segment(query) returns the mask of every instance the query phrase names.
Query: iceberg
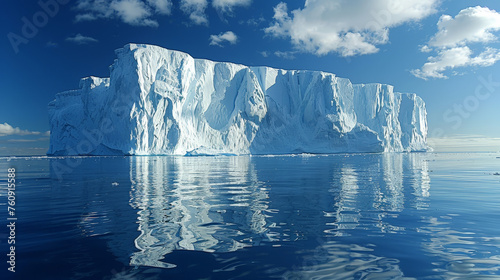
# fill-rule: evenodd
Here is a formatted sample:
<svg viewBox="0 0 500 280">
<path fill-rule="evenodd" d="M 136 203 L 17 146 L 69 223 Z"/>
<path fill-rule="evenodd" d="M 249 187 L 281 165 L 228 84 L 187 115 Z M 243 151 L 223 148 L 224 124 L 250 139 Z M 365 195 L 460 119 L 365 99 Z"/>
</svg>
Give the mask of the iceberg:
<svg viewBox="0 0 500 280">
<path fill-rule="evenodd" d="M 391 85 L 377 84 L 354 85 L 347 79 L 326 72 L 273 69 L 269 67 L 250 67 L 239 64 L 196 59 L 185 53 L 145 44 L 128 44 L 116 51 L 117 58 L 111 66 L 109 78 L 88 77 L 81 80 L 79 89 L 58 93 L 48 107 L 51 129 L 49 155 L 179 155 L 331 153 L 378 152 L 406 152 L 427 150 L 427 124 L 425 102 L 415 94 L 396 93 Z"/>
</svg>

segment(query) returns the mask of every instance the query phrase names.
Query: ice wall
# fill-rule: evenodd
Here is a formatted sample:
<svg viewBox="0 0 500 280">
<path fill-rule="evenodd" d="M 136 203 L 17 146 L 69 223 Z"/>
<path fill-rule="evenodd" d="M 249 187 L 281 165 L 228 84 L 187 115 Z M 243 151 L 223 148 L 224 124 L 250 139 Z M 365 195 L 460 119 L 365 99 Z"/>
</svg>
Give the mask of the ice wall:
<svg viewBox="0 0 500 280">
<path fill-rule="evenodd" d="M 48 155 L 149 155 L 250 154 L 319 153 L 405 151 L 421 151 L 427 148 L 426 139 L 427 129 L 425 105 L 421 98 L 413 94 L 394 93 L 392 86 L 378 84 L 354 85 L 347 79 L 337 77 L 333 74 L 316 71 L 279 70 L 267 67 L 249 67 L 242 65 L 193 58 L 187 54 L 149 45 L 130 44 L 116 51 L 118 57 L 110 68 L 110 78 L 87 77 L 80 82 L 80 89 L 57 94 L 56 99 L 49 104 L 49 113 L 51 126 L 51 139 Z"/>
</svg>

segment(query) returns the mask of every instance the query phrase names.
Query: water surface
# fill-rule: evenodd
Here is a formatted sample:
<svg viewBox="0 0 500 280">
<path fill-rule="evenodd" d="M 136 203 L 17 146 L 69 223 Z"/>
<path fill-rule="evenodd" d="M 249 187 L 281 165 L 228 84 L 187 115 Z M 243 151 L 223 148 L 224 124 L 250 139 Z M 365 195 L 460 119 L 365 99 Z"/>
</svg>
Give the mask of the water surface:
<svg viewBox="0 0 500 280">
<path fill-rule="evenodd" d="M 7 168 L 16 168 L 17 187 L 16 274 L 7 272 L 6 257 L 7 250 L 5 225 L 1 227 L 2 279 L 403 279 L 500 279 L 500 175 L 500 159 L 497 154 L 459 154 L 416 153 L 412 154 L 379 154 L 274 156 L 168 157 L 153 156 L 48 158 L 44 157 L 0 158 L 2 185 L 0 191 L 0 209 L 6 209 L 6 190 Z M 6 225 L 7 211 L 1 210 L 0 218 Z"/>
</svg>

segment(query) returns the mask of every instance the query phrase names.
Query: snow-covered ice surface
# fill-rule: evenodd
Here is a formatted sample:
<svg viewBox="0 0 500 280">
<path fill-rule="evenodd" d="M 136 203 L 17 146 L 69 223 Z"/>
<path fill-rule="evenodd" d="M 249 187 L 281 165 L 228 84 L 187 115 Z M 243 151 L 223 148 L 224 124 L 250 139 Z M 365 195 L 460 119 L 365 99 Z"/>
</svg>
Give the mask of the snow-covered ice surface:
<svg viewBox="0 0 500 280">
<path fill-rule="evenodd" d="M 357 152 L 422 151 L 427 149 L 426 137 L 427 125 L 425 104 L 422 99 L 414 94 L 395 93 L 391 85 L 375 84 L 354 85 L 347 79 L 337 77 L 333 74 L 316 71 L 279 70 L 268 67 L 248 67 L 243 65 L 192 58 L 189 54 L 149 45 L 129 44 L 116 51 L 118 57 L 110 68 L 110 78 L 87 77 L 81 80 L 80 89 L 59 93 L 49 106 L 51 128 L 50 155 L 173 155 L 326 153 Z"/>
</svg>

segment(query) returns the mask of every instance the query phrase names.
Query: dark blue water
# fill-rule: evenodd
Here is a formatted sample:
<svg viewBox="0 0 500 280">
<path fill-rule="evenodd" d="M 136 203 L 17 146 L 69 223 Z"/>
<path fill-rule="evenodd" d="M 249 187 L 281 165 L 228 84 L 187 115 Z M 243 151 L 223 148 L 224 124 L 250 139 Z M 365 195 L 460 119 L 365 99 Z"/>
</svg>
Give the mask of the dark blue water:
<svg viewBox="0 0 500 280">
<path fill-rule="evenodd" d="M 0 229 L 1 279 L 315 279 L 500 279 L 500 175 L 500 159 L 497 154 L 384 154 L 311 156 L 246 157 L 121 157 L 42 158 L 0 158 Z M 16 168 L 16 273 L 7 271 L 8 235 L 6 179 L 8 168 Z"/>
</svg>

